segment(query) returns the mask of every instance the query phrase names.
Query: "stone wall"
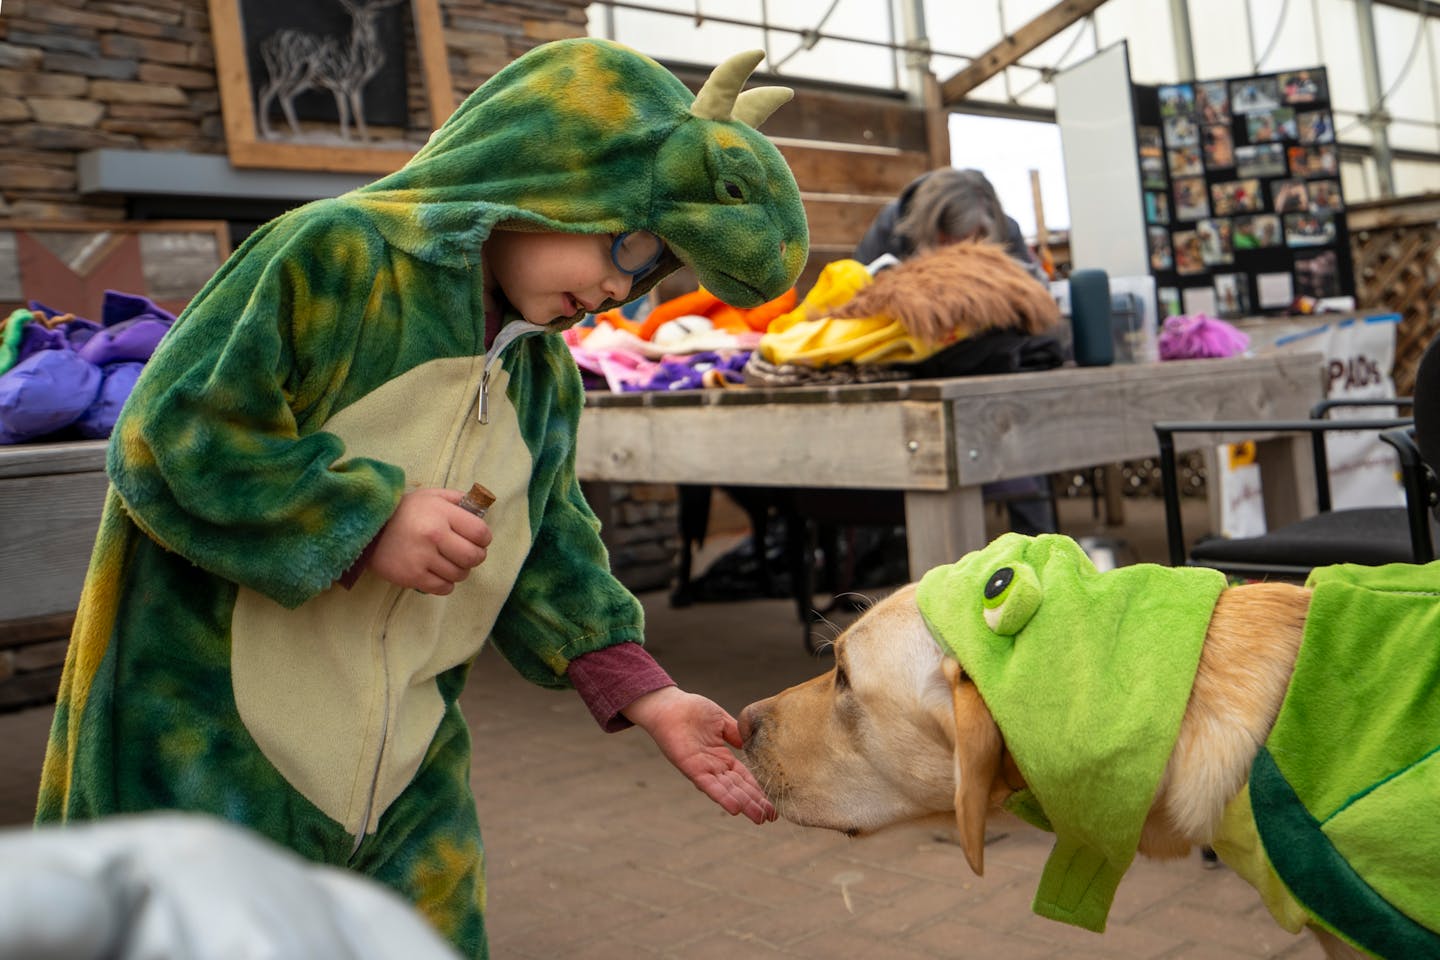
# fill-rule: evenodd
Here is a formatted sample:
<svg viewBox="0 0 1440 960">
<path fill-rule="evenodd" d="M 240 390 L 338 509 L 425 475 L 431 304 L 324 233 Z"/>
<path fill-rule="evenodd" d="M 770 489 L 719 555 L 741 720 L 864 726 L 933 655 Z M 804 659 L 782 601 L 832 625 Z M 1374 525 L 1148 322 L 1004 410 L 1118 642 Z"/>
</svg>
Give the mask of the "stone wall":
<svg viewBox="0 0 1440 960">
<path fill-rule="evenodd" d="M 78 193 L 77 156 L 86 151 L 104 148 L 222 154 L 226 151 L 207 0 L 5 0 L 0 22 L 0 219 L 116 220 L 126 217 L 123 197 L 83 197 Z M 512 59 L 542 41 L 586 34 L 585 0 L 439 0 L 448 60 L 457 101 Z"/>
<path fill-rule="evenodd" d="M 583 492 L 602 522 L 602 538 L 610 555 L 611 565 L 619 580 L 634 592 L 666 589 L 674 577 L 680 542 L 678 528 L 678 504 L 675 486 L 667 484 L 630 483 L 583 483 Z"/>
</svg>

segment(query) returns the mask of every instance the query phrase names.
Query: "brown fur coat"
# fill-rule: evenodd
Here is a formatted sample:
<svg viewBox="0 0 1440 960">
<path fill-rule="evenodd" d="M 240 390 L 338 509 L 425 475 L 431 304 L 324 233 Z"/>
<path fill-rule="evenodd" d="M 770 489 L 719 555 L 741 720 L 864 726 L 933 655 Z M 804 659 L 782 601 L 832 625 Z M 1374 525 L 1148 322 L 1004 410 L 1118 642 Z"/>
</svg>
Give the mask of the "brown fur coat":
<svg viewBox="0 0 1440 960">
<path fill-rule="evenodd" d="M 1006 330 L 1032 335 L 1042 333 L 1057 325 L 1061 317 L 1051 293 L 997 244 L 986 242 L 958 242 L 923 253 L 899 265 L 880 272 L 871 283 L 848 302 L 828 312 L 835 319 L 887 316 L 901 323 L 912 336 L 933 343 L 947 343 L 991 331 Z"/>
</svg>

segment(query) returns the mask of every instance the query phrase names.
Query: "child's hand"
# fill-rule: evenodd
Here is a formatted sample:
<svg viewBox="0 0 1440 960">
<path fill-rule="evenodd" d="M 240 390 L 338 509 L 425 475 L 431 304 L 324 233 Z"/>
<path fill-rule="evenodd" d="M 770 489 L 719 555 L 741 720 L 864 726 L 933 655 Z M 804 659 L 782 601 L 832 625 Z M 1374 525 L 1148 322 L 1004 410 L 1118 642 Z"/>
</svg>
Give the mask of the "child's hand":
<svg viewBox="0 0 1440 960">
<path fill-rule="evenodd" d="M 739 748 L 742 744 L 736 720 L 723 709 L 708 699 L 670 686 L 642 695 L 623 710 L 624 716 L 651 735 L 663 753 L 695 786 L 732 815 L 743 814 L 758 824 L 776 819 L 776 811 L 748 769 L 727 749 L 727 744 Z"/>
<path fill-rule="evenodd" d="M 436 595 L 447 595 L 453 591 L 454 585 L 467 577 L 471 569 L 484 561 L 492 535 L 486 522 L 458 506 L 462 492 L 440 488 L 422 488 L 403 494 L 397 508 L 378 539 L 369 561 L 369 570 L 389 582 Z"/>
</svg>

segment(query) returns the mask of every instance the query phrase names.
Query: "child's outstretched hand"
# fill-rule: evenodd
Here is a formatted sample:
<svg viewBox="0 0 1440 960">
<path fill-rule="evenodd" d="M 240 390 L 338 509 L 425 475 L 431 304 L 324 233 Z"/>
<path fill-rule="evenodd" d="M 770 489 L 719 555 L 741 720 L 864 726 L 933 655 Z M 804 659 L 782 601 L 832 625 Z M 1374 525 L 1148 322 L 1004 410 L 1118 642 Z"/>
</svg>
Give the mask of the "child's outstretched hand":
<svg viewBox="0 0 1440 960">
<path fill-rule="evenodd" d="M 484 561 L 492 535 L 486 522 L 458 506 L 462 492 L 440 488 L 422 488 L 404 494 L 394 513 L 377 540 L 368 565 L 370 572 L 392 583 L 437 595 L 447 595 L 453 591 L 454 585 L 467 577 L 471 569 Z"/>
<path fill-rule="evenodd" d="M 707 698 L 670 686 L 642 695 L 623 710 L 624 716 L 651 735 L 665 757 L 703 792 L 732 815 L 743 814 L 757 824 L 776 819 L 776 811 L 761 789 L 750 770 L 731 753 L 727 746 L 739 748 L 742 744 L 736 720 L 722 708 Z"/>
</svg>

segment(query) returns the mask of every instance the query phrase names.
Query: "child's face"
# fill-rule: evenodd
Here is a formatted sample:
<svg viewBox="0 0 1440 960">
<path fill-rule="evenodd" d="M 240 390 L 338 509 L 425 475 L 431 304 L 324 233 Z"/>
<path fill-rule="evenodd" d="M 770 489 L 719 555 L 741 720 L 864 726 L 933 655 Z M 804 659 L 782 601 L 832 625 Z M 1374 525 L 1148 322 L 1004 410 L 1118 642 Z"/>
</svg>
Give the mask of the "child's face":
<svg viewBox="0 0 1440 960">
<path fill-rule="evenodd" d="M 487 285 L 494 284 L 514 308 L 529 322 L 543 325 L 575 316 L 579 311 L 592 312 L 607 298 L 622 300 L 630 291 L 633 278 L 619 269 L 611 258 L 612 237 L 607 234 L 574 234 L 496 230 L 485 243 L 484 255 L 488 270 Z"/>
</svg>

